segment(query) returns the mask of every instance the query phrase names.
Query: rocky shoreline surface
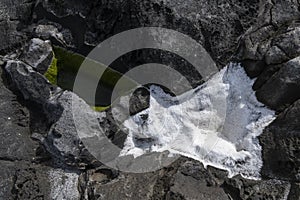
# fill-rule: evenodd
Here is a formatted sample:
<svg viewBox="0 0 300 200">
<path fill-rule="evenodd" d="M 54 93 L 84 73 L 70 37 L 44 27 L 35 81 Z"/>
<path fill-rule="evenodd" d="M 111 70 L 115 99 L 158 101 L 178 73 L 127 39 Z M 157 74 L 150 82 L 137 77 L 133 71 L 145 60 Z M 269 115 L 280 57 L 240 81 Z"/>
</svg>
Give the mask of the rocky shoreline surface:
<svg viewBox="0 0 300 200">
<path fill-rule="evenodd" d="M 87 1 L 55 0 L 51 1 L 27 0 L 2 0 L 0 4 L 0 45 L 1 59 L 0 100 L 0 133 L 1 137 L 0 158 L 0 199 L 194 199 L 280 199 L 295 200 L 300 199 L 300 48 L 300 4 L 294 0 L 278 1 L 259 0 L 253 1 L 227 0 L 220 1 L 190 0 L 140 1 L 136 0 L 122 1 Z M 242 63 L 249 77 L 256 79 L 253 88 L 256 92 L 257 99 L 276 112 L 276 118 L 259 137 L 262 153 L 263 166 L 261 170 L 261 180 L 251 180 L 243 178 L 239 175 L 229 178 L 227 172 L 213 167 L 204 168 L 201 162 L 182 156 L 171 165 L 154 172 L 138 174 L 121 172 L 103 165 L 89 153 L 76 133 L 76 126 L 72 118 L 72 100 L 78 104 L 78 112 L 85 112 L 86 116 L 96 115 L 103 131 L 112 142 L 121 146 L 126 136 L 118 129 L 109 109 L 103 112 L 95 112 L 80 97 L 49 82 L 44 75 L 53 60 L 53 47 L 58 46 L 66 50 L 86 56 L 98 43 L 129 28 L 156 26 L 174 29 L 190 36 L 205 48 L 220 69 L 232 61 Z M 159 51 L 133 51 L 112 64 L 112 70 L 122 65 L 127 70 L 137 64 L 146 63 L 153 59 L 185 72 L 194 85 L 201 85 L 200 77 L 195 77 L 193 71 L 189 71 L 189 64 L 173 55 Z M 87 123 L 83 116 L 82 123 Z"/>
</svg>

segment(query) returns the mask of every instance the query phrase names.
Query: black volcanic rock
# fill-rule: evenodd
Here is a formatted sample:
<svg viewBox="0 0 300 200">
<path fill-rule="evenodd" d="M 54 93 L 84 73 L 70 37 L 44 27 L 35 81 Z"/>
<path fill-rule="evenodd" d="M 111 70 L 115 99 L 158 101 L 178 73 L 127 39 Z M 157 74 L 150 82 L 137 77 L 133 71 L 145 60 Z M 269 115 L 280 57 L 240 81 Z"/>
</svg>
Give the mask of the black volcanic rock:
<svg viewBox="0 0 300 200">
<path fill-rule="evenodd" d="M 281 111 L 286 107 L 291 104 L 299 98 L 299 63 L 296 62 L 298 56 L 300 55 L 299 26 L 298 20 L 300 16 L 298 9 L 299 5 L 292 1 L 274 1 L 270 2 L 266 1 L 262 1 L 260 14 L 257 23 L 248 30 L 241 38 L 237 56 L 239 60 L 245 67 L 245 69 L 250 77 L 258 77 L 253 87 L 257 92 L 258 99 L 274 110 Z"/>
<path fill-rule="evenodd" d="M 258 89 L 256 93 L 258 100 L 269 106 L 275 110 L 282 110 L 286 106 L 291 104 L 300 98 L 300 57 L 297 57 L 279 66 L 280 69 L 275 73 Z"/>
<path fill-rule="evenodd" d="M 201 163 L 187 158 L 181 158 L 169 166 L 156 172 L 140 174 L 115 174 L 115 172 L 107 168 L 99 168 L 87 171 L 80 176 L 79 183 L 81 193 L 85 195 L 90 199 L 104 195 L 109 199 L 116 199 L 117 196 L 127 200 L 134 199 L 211 199 L 218 199 L 222 200 L 231 199 L 284 199 L 288 197 L 291 186 L 290 182 L 273 179 L 261 181 L 249 180 L 245 180 L 239 176 L 231 178 L 227 178 L 227 172 L 211 167 L 205 169 Z M 298 197 L 297 190 L 297 185 L 294 185 L 293 193 L 294 197 Z M 120 191 L 117 193 L 112 191 Z M 129 185 L 127 181 L 131 183 Z"/>
<path fill-rule="evenodd" d="M 87 165 L 93 161 L 93 157 L 84 151 L 80 142 L 75 123 L 73 117 L 73 113 L 87 112 L 85 116 L 81 118 L 79 123 L 85 123 L 89 121 L 87 119 L 94 117 L 94 112 L 85 102 L 72 92 L 62 90 L 58 87 L 51 85 L 47 79 L 41 74 L 37 72 L 30 66 L 20 61 L 8 61 L 5 67 L 5 69 L 13 85 L 21 96 L 21 97 L 27 101 L 31 108 L 33 107 L 37 107 L 46 120 L 46 124 L 39 124 L 46 127 L 47 135 L 43 135 L 40 133 L 34 133 L 32 137 L 37 140 L 39 140 L 58 162 L 68 165 L 79 165 L 82 160 L 87 162 L 82 165 Z M 104 113 L 99 113 L 99 117 L 103 117 Z M 84 130 L 87 132 L 92 131 L 93 127 L 88 130 Z M 72 107 L 73 103 L 77 106 Z"/>
<path fill-rule="evenodd" d="M 2 0 L 0 3 L 1 12 L 0 13 L 0 52 L 7 52 L 13 50 L 17 45 L 18 47 L 22 43 L 27 40 L 27 35 L 20 31 L 21 29 L 26 27 L 29 23 L 31 19 L 31 14 L 33 6 L 34 6 L 35 0 Z"/>
<path fill-rule="evenodd" d="M 5 75 L 0 80 L 0 133 L 1 137 L 0 158 L 0 199 L 65 199 L 70 194 L 80 194 L 74 199 L 282 199 L 295 200 L 300 198 L 299 189 L 299 161 L 300 105 L 299 98 L 300 78 L 299 70 L 300 42 L 299 5 L 298 1 L 260 0 L 251 1 L 231 0 L 167 0 L 163 1 L 153 0 L 148 1 L 140 0 L 115 1 L 93 0 L 51 0 L 47 1 L 31 0 L 1 0 L 0 5 L 0 52 L 2 53 L 0 65 L 6 64 L 6 74 L 11 85 L 10 90 L 4 86 Z M 258 99 L 278 112 L 278 117 L 264 132 L 260 137 L 263 159 L 262 180 L 249 180 L 239 176 L 228 178 L 225 171 L 211 167 L 205 168 L 200 162 L 182 157 L 171 165 L 156 172 L 141 174 L 119 172 L 104 166 L 91 155 L 78 136 L 75 124 L 72 117 L 74 113 L 86 112 L 88 117 L 79 118 L 80 123 L 86 123 L 94 112 L 78 96 L 69 91 L 64 91 L 48 82 L 42 74 L 51 61 L 50 45 L 56 45 L 86 55 L 100 42 L 120 32 L 134 28 L 156 26 L 173 29 L 188 35 L 203 45 L 220 69 L 231 61 L 240 61 L 251 78 L 257 78 L 253 87 L 257 92 Z M 126 71 L 137 65 L 154 61 L 163 63 L 176 69 L 185 71 L 187 76 L 194 85 L 201 84 L 201 77 L 192 70 L 186 61 L 169 53 L 148 49 L 130 53 L 117 59 L 112 67 L 120 65 Z M 125 119 L 113 119 L 111 112 L 122 112 L 117 109 L 98 113 L 97 119 L 106 136 L 115 144 L 121 147 L 126 137 L 114 124 Z M 131 99 L 131 115 L 148 106 L 148 96 L 138 91 Z M 37 45 L 36 51 L 30 51 L 33 37 L 52 42 L 42 42 Z M 78 107 L 72 111 L 72 97 L 78 102 Z M 39 63 L 39 58 L 45 54 L 45 62 Z M 35 70 L 34 66 L 42 66 L 42 70 Z M 93 132 L 95 128 L 91 127 L 86 132 Z"/>
<path fill-rule="evenodd" d="M 54 94 L 56 87 L 51 85 L 48 81 L 44 76 L 37 72 L 30 66 L 20 61 L 8 61 L 5 67 L 5 69 L 9 75 L 11 80 L 13 84 L 18 90 L 22 95 L 22 96 L 25 100 L 29 100 L 41 105 L 43 105 L 44 100 L 50 98 L 53 92 Z"/>
<path fill-rule="evenodd" d="M 298 100 L 287 109 L 279 115 L 275 121 L 268 127 L 260 137 L 260 143 L 262 144 L 263 150 L 262 152 L 264 163 L 262 170 L 263 175 L 267 177 L 280 178 L 286 180 L 291 180 L 299 182 L 300 178 L 300 154 L 299 150 L 300 138 L 300 101 Z"/>
<path fill-rule="evenodd" d="M 5 87 L 1 79 L 0 82 L 0 106 L 1 110 L 0 121 L 0 131 L 1 137 L 0 158 L 11 160 L 25 160 L 29 161 L 36 155 L 34 150 L 38 145 L 30 139 L 29 117 L 29 113 L 27 109 L 22 106 L 18 103 L 17 98 L 12 92 Z M 2 69 L 0 69 L 0 72 L 2 76 Z"/>
<path fill-rule="evenodd" d="M 35 163 L 43 157 L 36 150 L 41 148 L 39 143 L 30 138 L 31 134 L 29 116 L 30 114 L 27 108 L 20 104 L 16 95 L 6 88 L 5 84 L 1 77 L 0 82 L 0 134 L 1 138 L 0 157 L 0 169 L 1 167 L 0 176 L 0 199 L 43 199 L 48 196 L 49 189 L 49 185 L 47 185 L 47 172 L 50 168 Z M 2 71 L 0 67 L 0 75 L 4 78 Z"/>
<path fill-rule="evenodd" d="M 237 0 L 225 1 L 207 1 L 203 0 L 199 1 L 192 0 L 186 1 L 167 1 L 163 2 L 155 0 L 147 1 L 141 1 L 137 0 L 109 2 L 105 1 L 85 1 L 85 3 L 79 2 L 75 4 L 73 1 L 51 1 L 43 2 L 42 6 L 45 10 L 39 13 L 41 17 L 52 18 L 46 12 L 56 15 L 59 19 L 54 19 L 59 23 L 64 24 L 67 19 L 78 15 L 83 18 L 77 21 L 76 25 L 69 23 L 68 26 L 71 30 L 73 26 L 78 31 L 72 35 L 77 43 L 77 47 L 79 51 L 83 51 L 84 45 L 97 45 L 102 41 L 113 35 L 129 29 L 140 27 L 158 26 L 173 29 L 186 34 L 202 44 L 207 50 L 215 61 L 222 66 L 226 64 L 235 51 L 239 38 L 251 25 L 255 23 L 258 13 L 259 1 L 243 2 Z"/>
<path fill-rule="evenodd" d="M 53 57 L 52 47 L 50 41 L 44 41 L 40 39 L 36 38 L 33 38 L 25 48 L 20 58 L 24 62 L 29 65 L 35 70 L 40 73 L 43 74 L 47 71 L 52 61 Z"/>
</svg>

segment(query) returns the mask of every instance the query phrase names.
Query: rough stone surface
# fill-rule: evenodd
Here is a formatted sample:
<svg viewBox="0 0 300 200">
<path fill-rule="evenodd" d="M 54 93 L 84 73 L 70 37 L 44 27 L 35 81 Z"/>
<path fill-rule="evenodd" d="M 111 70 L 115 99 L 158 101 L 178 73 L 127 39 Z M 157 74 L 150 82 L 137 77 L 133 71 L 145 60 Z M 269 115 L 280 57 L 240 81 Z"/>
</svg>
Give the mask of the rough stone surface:
<svg viewBox="0 0 300 200">
<path fill-rule="evenodd" d="M 150 95 L 149 91 L 145 88 L 140 88 L 136 90 L 135 90 L 132 96 L 131 97 L 129 102 L 130 106 L 129 110 L 131 115 L 133 115 L 149 107 Z"/>
<path fill-rule="evenodd" d="M 17 98 L 11 91 L 7 89 L 2 81 L 0 81 L 0 108 L 1 112 L 0 119 L 0 132 L 1 138 L 0 147 L 0 158 L 6 160 L 25 160 L 30 161 L 35 155 L 34 147 L 35 149 L 38 145 L 30 139 L 29 117 L 29 113 L 27 109 L 22 106 L 18 103 Z M 2 76 L 2 69 L 0 69 L 0 73 Z"/>
<path fill-rule="evenodd" d="M 117 176 L 109 169 L 99 169 L 90 171 L 82 175 L 81 179 L 80 177 L 82 194 L 85 196 L 85 199 L 90 199 L 94 198 L 103 199 L 130 199 L 134 200 L 143 199 L 150 199 L 153 194 L 153 189 L 156 182 L 159 177 L 157 174 L 125 174 Z M 117 193 L 114 191 L 119 191 Z"/>
<path fill-rule="evenodd" d="M 46 78 L 32 69 L 32 67 L 20 61 L 8 61 L 6 66 L 5 67 L 6 70 L 10 77 L 10 78 L 14 85 L 22 94 L 22 95 L 25 100 L 29 100 L 41 105 L 44 103 L 45 99 L 49 99 L 56 89 L 56 87 L 51 85 Z"/>
<path fill-rule="evenodd" d="M 47 183 L 48 179 L 45 173 L 49 168 L 35 163 L 40 162 L 45 158 L 41 153 L 42 151 L 39 143 L 30 139 L 31 131 L 30 133 L 29 110 L 19 103 L 17 96 L 10 91 L 5 85 L 3 79 L 5 77 L 2 72 L 2 68 L 0 68 L 0 73 L 1 77 L 0 82 L 0 134 L 1 138 L 0 157 L 0 166 L 1 170 L 0 175 L 0 199 L 48 199 L 49 193 Z"/>
<path fill-rule="evenodd" d="M 286 106 L 291 104 L 300 98 L 300 57 L 297 57 L 279 66 L 280 69 L 274 74 L 258 89 L 256 93 L 258 100 L 269 106 L 275 110 L 281 110 Z"/>
<path fill-rule="evenodd" d="M 18 46 L 27 38 L 25 34 L 19 31 L 19 29 L 27 25 L 31 17 L 31 12 L 34 5 L 34 0 L 4 0 L 0 2 L 0 10 L 1 8 L 0 17 L 0 52 L 6 52 L 11 50 L 15 47 Z"/>
<path fill-rule="evenodd" d="M 297 20 L 300 14 L 298 10 L 299 5 L 298 2 L 292 1 L 261 1 L 261 11 L 258 17 L 258 22 L 249 29 L 241 38 L 237 56 L 239 60 L 243 63 L 247 72 L 250 77 L 258 77 L 254 85 L 254 89 L 258 90 L 257 95 L 258 99 L 277 111 L 281 111 L 296 100 L 299 99 L 298 91 L 299 87 L 299 76 L 298 72 L 299 66 L 297 62 L 299 54 L 300 56 L 299 24 Z M 281 91 L 286 90 L 285 93 Z"/>
<path fill-rule="evenodd" d="M 262 172 L 265 176 L 274 178 L 279 177 L 286 180 L 300 181 L 300 173 L 299 169 L 300 161 L 299 149 L 300 139 L 300 122 L 299 124 L 300 116 L 300 101 L 298 100 L 282 113 L 278 116 L 276 120 L 270 125 L 260 137 L 260 140 L 263 146 L 263 157 L 264 163 L 263 167 Z"/>
<path fill-rule="evenodd" d="M 289 182 L 272 179 L 263 181 L 245 180 L 240 177 L 235 177 L 229 180 L 226 176 L 226 172 L 208 166 L 206 170 L 200 162 L 185 158 L 181 158 L 170 166 L 158 171 L 152 173 L 138 174 L 119 174 L 112 170 L 107 168 L 100 168 L 88 171 L 82 174 L 79 179 L 80 191 L 83 195 L 85 199 L 97 198 L 102 199 L 114 199 L 118 198 L 127 199 L 203 199 L 287 199 L 291 186 Z M 298 195 L 295 191 L 292 195 Z M 117 194 L 112 191 L 119 191 Z M 291 187 L 297 188 L 297 185 Z"/>
<path fill-rule="evenodd" d="M 53 55 L 52 48 L 50 42 L 51 41 L 44 41 L 37 38 L 35 38 L 30 40 L 29 44 L 25 47 L 23 54 L 22 54 L 20 59 L 27 64 L 31 66 L 32 66 L 33 69 L 42 74 L 46 72 L 52 61 Z"/>
<path fill-rule="evenodd" d="M 4 161 L 0 160 L 1 174 L 1 178 L 0 183 L 1 187 L 0 194 L 0 198 L 9 200 L 16 199 L 36 199 L 40 200 L 45 199 L 49 199 L 49 184 L 47 174 L 49 168 L 41 165 L 35 165 L 27 162 L 21 161 L 13 161 L 15 162 L 8 161 Z"/>
<path fill-rule="evenodd" d="M 47 136 L 43 142 L 47 147 L 50 152 L 59 159 L 62 157 L 64 163 L 68 165 L 76 165 L 80 168 L 84 167 L 87 165 L 93 164 L 93 161 L 97 162 L 84 147 L 84 146 L 80 140 L 78 133 L 78 131 L 84 131 L 88 133 L 92 133 L 97 131 L 97 128 L 89 126 L 89 119 L 96 117 L 96 113 L 81 99 L 73 93 L 68 91 L 60 93 L 50 99 L 46 99 L 45 102 L 44 109 L 49 120 L 54 122 L 50 128 Z M 82 113 L 82 117 L 78 118 L 77 119 L 76 123 L 80 123 L 85 124 L 89 129 L 82 130 L 78 130 L 75 124 L 73 117 L 73 113 Z M 72 103 L 77 105 L 76 107 L 72 107 Z M 105 115 L 105 113 L 100 113 L 102 114 L 98 114 L 101 119 L 100 115 Z"/>
<path fill-rule="evenodd" d="M 203 0 L 199 1 L 192 0 L 186 1 L 156 1 L 158 0 L 144 1 L 133 0 L 127 1 L 117 1 L 113 2 L 99 1 L 94 2 L 90 1 L 84 3 L 78 2 L 75 4 L 70 1 L 65 1 L 61 3 L 58 1 L 51 1 L 43 2 L 44 12 L 38 12 L 44 16 L 48 16 L 47 12 L 51 12 L 61 19 L 55 19 L 62 24 L 73 16 L 77 21 L 77 25 L 76 29 L 81 28 L 80 32 L 74 33 L 71 31 L 77 43 L 77 48 L 81 48 L 81 52 L 85 50 L 84 44 L 93 46 L 113 35 L 122 31 L 134 28 L 146 26 L 157 26 L 174 29 L 186 34 L 198 41 L 209 51 L 212 57 L 219 64 L 226 64 L 234 52 L 239 36 L 251 26 L 257 20 L 259 1 L 244 2 L 236 0 L 228 1 L 207 1 Z M 72 22 L 67 25 L 72 28 Z M 78 14 L 82 18 L 78 19 Z"/>
<path fill-rule="evenodd" d="M 80 198 L 80 195 L 78 189 L 77 190 L 78 184 L 78 174 L 79 172 L 75 170 L 61 169 L 51 169 L 47 172 L 49 183 L 49 191 L 50 189 L 49 199 L 70 199 L 75 200 Z"/>
<path fill-rule="evenodd" d="M 4 57 L 0 56 L 0 65 L 4 65 L 13 94 L 4 84 L 5 76 L 0 79 L 0 133 L 1 137 L 0 158 L 0 199 L 163 199 L 282 199 L 295 200 L 300 198 L 299 123 L 300 116 L 299 87 L 300 26 L 298 21 L 300 16 L 298 0 L 263 0 L 259 1 L 221 0 L 190 0 L 110 1 L 51 0 L 47 1 L 23 0 L 1 0 L 0 5 L 0 51 Z M 264 163 L 262 171 L 262 180 L 247 180 L 240 177 L 227 178 L 227 172 L 210 167 L 205 169 L 202 164 L 191 159 L 181 158 L 171 165 L 155 172 L 143 174 L 130 174 L 116 171 L 103 166 L 91 156 L 80 140 L 72 117 L 71 98 L 75 98 L 79 106 L 74 112 L 86 112 L 89 116 L 95 113 L 78 96 L 69 91 L 64 91 L 50 84 L 41 74 L 48 65 L 50 58 L 50 45 L 35 38 L 50 40 L 52 45 L 57 45 L 86 55 L 97 44 L 107 38 L 122 31 L 143 26 L 157 26 L 174 29 L 188 35 L 203 45 L 220 68 L 230 61 L 241 61 L 249 76 L 257 78 L 253 87 L 257 92 L 257 98 L 278 112 L 278 117 L 264 132 L 260 137 Z M 187 62 L 169 53 L 158 51 L 143 50 L 131 53 L 117 60 L 111 67 L 120 65 L 125 71 L 139 64 L 156 61 L 187 72 L 187 77 L 196 84 L 201 83 L 201 77 L 191 70 Z M 120 147 L 124 141 L 124 133 L 118 131 L 110 110 L 97 115 L 98 121 L 108 138 Z M 134 113 L 147 107 L 147 95 L 138 92 L 131 100 L 132 104 L 131 112 Z M 44 63 L 40 61 L 37 55 L 47 55 Z M 33 44 L 37 44 L 36 49 L 29 50 Z M 86 123 L 86 119 L 82 117 L 79 122 Z M 37 65 L 41 70 L 33 70 Z M 92 126 L 88 131 L 94 131 Z"/>
<path fill-rule="evenodd" d="M 290 194 L 289 192 L 288 200 L 299 199 L 300 199 L 300 184 L 298 183 L 294 183 L 293 185 L 292 183 Z"/>
<path fill-rule="evenodd" d="M 50 40 L 53 44 L 71 48 L 74 47 L 74 42 L 72 34 L 68 28 L 63 28 L 60 24 L 53 22 L 45 20 L 46 21 L 42 20 L 33 26 L 33 36 L 39 38 L 43 40 Z"/>
<path fill-rule="evenodd" d="M 21 94 L 24 99 L 37 106 L 41 109 L 51 127 L 48 130 L 47 136 L 45 137 L 39 133 L 35 133 L 33 137 L 43 143 L 48 151 L 60 162 L 61 160 L 65 164 L 71 165 L 78 164 L 83 159 L 87 159 L 90 155 L 85 153 L 79 139 L 73 117 L 73 112 L 86 112 L 85 118 L 89 113 L 95 113 L 86 103 L 73 93 L 68 91 L 63 91 L 59 88 L 50 84 L 43 75 L 35 71 L 29 66 L 20 61 L 8 61 L 8 62 L 5 68 L 13 84 Z M 72 105 L 72 99 L 79 105 L 73 111 Z M 80 118 L 81 122 L 77 123 L 86 123 L 86 119 Z M 81 153 L 83 154 L 84 158 L 81 158 Z M 98 114 L 103 116 L 104 113 Z M 92 162 L 92 159 L 87 161 Z"/>
</svg>

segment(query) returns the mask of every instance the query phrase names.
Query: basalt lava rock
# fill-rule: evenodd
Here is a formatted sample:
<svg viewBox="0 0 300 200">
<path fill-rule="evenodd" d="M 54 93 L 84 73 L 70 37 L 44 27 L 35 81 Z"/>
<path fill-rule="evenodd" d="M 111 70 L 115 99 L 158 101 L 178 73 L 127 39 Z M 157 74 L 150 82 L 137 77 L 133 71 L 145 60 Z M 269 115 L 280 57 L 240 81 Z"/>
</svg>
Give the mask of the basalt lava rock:
<svg viewBox="0 0 300 200">
<path fill-rule="evenodd" d="M 1 0 L 0 5 L 0 52 L 4 54 L 11 53 L 0 64 L 6 64 L 6 72 L 18 97 L 5 87 L 1 77 L 0 84 L 0 133 L 1 137 L 0 160 L 0 199 L 81 199 L 252 199 L 283 199 L 294 200 L 300 198 L 299 190 L 299 117 L 299 68 L 300 44 L 299 5 L 298 1 L 260 0 L 251 1 L 229 0 L 166 0 L 162 1 L 154 0 L 147 1 L 141 0 L 116 1 L 92 0 L 53 0 L 49 1 L 27 0 Z M 278 112 L 278 117 L 264 132 L 260 137 L 260 141 L 264 163 L 262 170 L 262 180 L 249 180 L 239 177 L 227 178 L 227 174 L 222 170 L 209 167 L 205 169 L 201 163 L 188 158 L 181 158 L 171 165 L 155 172 L 142 174 L 124 173 L 103 166 L 91 156 L 76 133 L 76 127 L 72 117 L 73 112 L 87 112 L 90 116 L 96 114 L 77 95 L 69 91 L 64 91 L 48 82 L 43 75 L 51 56 L 49 44 L 33 38 L 48 40 L 53 44 L 87 55 L 98 43 L 122 31 L 145 26 L 156 26 L 173 29 L 188 35 L 203 45 L 220 68 L 232 61 L 241 61 L 250 77 L 257 78 L 253 87 L 257 92 L 257 98 Z M 189 69 L 189 65 L 181 59 L 169 53 L 153 50 L 145 50 L 134 52 L 119 59 L 114 66 L 124 63 L 124 72 L 137 65 L 150 62 L 154 60 L 187 72 L 187 77 L 194 85 L 201 84 L 201 77 Z M 114 109 L 96 115 L 103 131 L 110 139 L 121 147 L 124 140 L 124 133 L 117 137 L 118 128 L 114 125 L 111 113 Z M 147 107 L 147 95 L 138 94 L 132 98 L 132 114 Z M 75 99 L 79 106 L 73 111 L 71 99 Z M 38 58 L 44 54 L 46 59 L 40 63 Z M 80 123 L 87 123 L 87 118 L 79 118 Z M 37 49 L 31 51 L 29 47 L 36 44 Z M 95 131 L 91 126 L 86 132 Z M 35 66 L 42 69 L 35 70 Z"/>
<path fill-rule="evenodd" d="M 35 70 L 40 73 L 43 74 L 47 71 L 52 61 L 53 57 L 52 47 L 50 43 L 50 41 L 44 41 L 40 39 L 36 38 L 33 38 L 25 48 L 20 58 L 22 60 L 29 65 Z"/>
<path fill-rule="evenodd" d="M 275 121 L 268 127 L 260 137 L 260 141 L 262 145 L 263 149 L 263 156 L 264 164 L 262 170 L 263 175 L 267 177 L 280 178 L 286 180 L 291 180 L 299 182 L 300 178 L 300 155 L 299 151 L 300 137 L 300 101 L 298 100 L 287 109 L 279 115 Z"/>
</svg>

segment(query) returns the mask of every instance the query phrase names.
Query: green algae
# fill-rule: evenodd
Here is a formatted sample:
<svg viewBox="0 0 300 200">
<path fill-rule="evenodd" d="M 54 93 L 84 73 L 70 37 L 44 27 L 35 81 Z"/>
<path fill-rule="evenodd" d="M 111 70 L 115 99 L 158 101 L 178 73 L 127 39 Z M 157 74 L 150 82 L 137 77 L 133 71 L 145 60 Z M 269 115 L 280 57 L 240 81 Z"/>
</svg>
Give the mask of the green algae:
<svg viewBox="0 0 300 200">
<path fill-rule="evenodd" d="M 57 85 L 57 76 L 58 72 L 57 65 L 57 58 L 56 60 L 55 56 L 53 52 L 53 58 L 51 63 L 48 69 L 45 73 L 44 76 L 45 74 L 45 76 L 49 81 L 51 83 L 54 85 Z"/>
<path fill-rule="evenodd" d="M 56 46 L 52 48 L 54 52 L 54 57 L 50 66 L 48 70 L 45 74 L 46 78 L 53 84 L 57 85 L 63 89 L 72 91 L 79 68 L 81 73 L 84 73 L 85 77 L 90 78 L 96 80 L 100 79 L 98 83 L 105 87 L 106 90 L 111 91 L 115 88 L 114 87 L 121 77 L 123 77 L 122 82 L 118 89 L 120 95 L 125 94 L 128 90 L 137 86 L 138 84 L 134 81 L 125 76 L 125 80 L 123 75 L 119 72 L 108 67 L 102 64 L 87 58 L 81 55 L 64 49 Z M 94 110 L 99 112 L 104 111 L 112 105 L 100 105 L 90 105 Z M 105 72 L 102 75 L 101 79 L 96 77 L 94 72 L 87 69 L 95 69 L 95 67 Z M 105 94 L 96 94 L 96 98 L 101 99 Z M 87 67 L 83 69 L 80 69 L 81 65 L 84 61 Z"/>
</svg>

